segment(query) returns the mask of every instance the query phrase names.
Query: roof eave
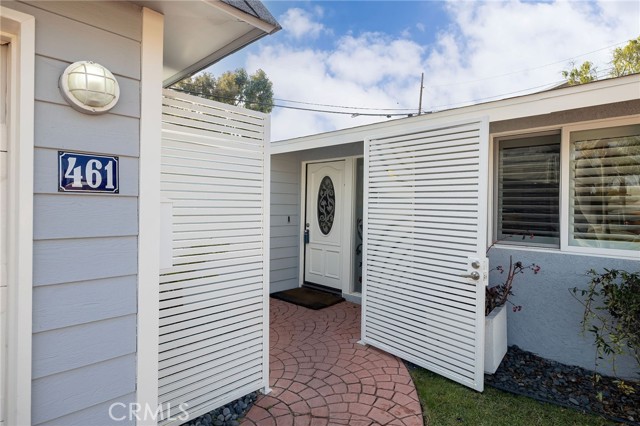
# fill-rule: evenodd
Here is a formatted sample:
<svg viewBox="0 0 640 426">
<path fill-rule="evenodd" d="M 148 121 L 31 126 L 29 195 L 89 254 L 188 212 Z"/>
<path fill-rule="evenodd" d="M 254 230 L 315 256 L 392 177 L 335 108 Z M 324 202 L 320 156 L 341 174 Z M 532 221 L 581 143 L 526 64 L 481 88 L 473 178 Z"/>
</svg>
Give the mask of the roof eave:
<svg viewBox="0 0 640 426">
<path fill-rule="evenodd" d="M 268 34 L 255 27 L 253 30 L 236 39 L 231 43 L 224 46 L 210 55 L 201 59 L 190 66 L 175 74 L 163 81 L 163 87 L 167 88 L 176 83 L 195 74 L 196 73 L 228 56 L 254 42 L 264 37 Z"/>
<path fill-rule="evenodd" d="M 267 35 L 277 32 L 281 27 L 265 7 L 259 1 L 257 9 L 255 4 L 249 4 L 242 10 L 224 1 L 218 0 L 138 0 L 132 2 L 162 14 L 165 21 L 163 86 L 167 87 L 202 70 Z"/>
</svg>

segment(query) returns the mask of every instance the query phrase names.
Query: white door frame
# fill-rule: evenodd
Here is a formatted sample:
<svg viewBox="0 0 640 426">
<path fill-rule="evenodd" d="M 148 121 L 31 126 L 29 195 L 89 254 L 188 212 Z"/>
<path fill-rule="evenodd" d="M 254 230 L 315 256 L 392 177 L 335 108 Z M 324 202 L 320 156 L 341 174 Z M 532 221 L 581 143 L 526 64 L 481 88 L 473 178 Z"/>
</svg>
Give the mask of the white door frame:
<svg viewBox="0 0 640 426">
<path fill-rule="evenodd" d="M 6 326 L 7 336 L 6 367 L 6 407 L 5 420 L 7 425 L 31 425 L 32 309 L 33 225 L 34 136 L 35 60 L 35 20 L 33 16 L 0 6 L 0 37 L 10 43 L 9 60 L 11 82 L 9 86 L 8 157 L 7 197 L 9 208 L 7 212 L 7 268 L 8 276 Z"/>
<path fill-rule="evenodd" d="M 349 157 L 341 157 L 318 160 L 304 161 L 301 162 L 301 187 L 300 210 L 299 257 L 299 284 L 300 288 L 304 284 L 305 268 L 305 250 L 304 235 L 306 219 L 306 207 L 307 185 L 306 172 L 308 164 L 316 164 L 345 160 L 344 177 L 344 199 L 350 201 L 343 203 L 342 212 L 346 225 L 343 232 L 347 232 L 346 238 L 343 238 L 341 249 L 344 257 L 347 252 L 351 256 L 353 249 L 354 240 L 353 235 L 353 221 L 355 205 L 354 195 L 355 183 L 355 163 L 357 158 L 362 156 L 353 156 Z M 342 274 L 343 278 L 342 291 L 343 295 L 348 295 L 352 293 L 353 285 L 353 269 L 352 261 L 343 262 L 342 269 Z"/>
</svg>

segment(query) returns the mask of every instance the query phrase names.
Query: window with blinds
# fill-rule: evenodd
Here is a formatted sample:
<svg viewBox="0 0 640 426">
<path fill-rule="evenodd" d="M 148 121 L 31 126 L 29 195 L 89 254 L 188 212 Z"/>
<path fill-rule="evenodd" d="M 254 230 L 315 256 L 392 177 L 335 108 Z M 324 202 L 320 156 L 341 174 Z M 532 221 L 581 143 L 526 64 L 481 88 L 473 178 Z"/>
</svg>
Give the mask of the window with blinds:
<svg viewBox="0 0 640 426">
<path fill-rule="evenodd" d="M 570 151 L 569 244 L 575 246 L 640 250 L 640 125 L 632 125 L 593 130 L 572 132 L 570 138 Z"/>
<path fill-rule="evenodd" d="M 500 242 L 531 245 L 559 246 L 560 139 L 560 134 L 547 134 L 522 138 L 499 141 L 497 177 L 497 237 Z"/>
</svg>

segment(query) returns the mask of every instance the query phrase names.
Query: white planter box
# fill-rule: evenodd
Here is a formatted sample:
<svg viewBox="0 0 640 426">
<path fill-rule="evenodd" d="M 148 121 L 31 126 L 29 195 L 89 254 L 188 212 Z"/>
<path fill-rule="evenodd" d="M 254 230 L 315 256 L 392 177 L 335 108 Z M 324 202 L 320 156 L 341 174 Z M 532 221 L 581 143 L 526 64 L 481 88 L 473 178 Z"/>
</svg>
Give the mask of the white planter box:
<svg viewBox="0 0 640 426">
<path fill-rule="evenodd" d="M 489 374 L 494 374 L 501 362 L 507 351 L 507 315 L 506 304 L 493 310 L 489 315 L 485 317 L 485 330 L 484 371 Z"/>
</svg>

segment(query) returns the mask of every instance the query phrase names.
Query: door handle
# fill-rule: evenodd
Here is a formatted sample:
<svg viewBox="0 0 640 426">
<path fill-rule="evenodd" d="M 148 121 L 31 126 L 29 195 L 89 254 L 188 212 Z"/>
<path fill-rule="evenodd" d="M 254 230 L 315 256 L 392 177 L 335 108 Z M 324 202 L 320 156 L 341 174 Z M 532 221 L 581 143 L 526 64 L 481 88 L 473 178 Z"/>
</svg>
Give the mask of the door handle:
<svg viewBox="0 0 640 426">
<path fill-rule="evenodd" d="M 470 278 L 477 281 L 478 280 L 480 279 L 480 273 L 476 271 L 474 271 L 469 274 L 463 274 L 459 277 Z"/>
</svg>

